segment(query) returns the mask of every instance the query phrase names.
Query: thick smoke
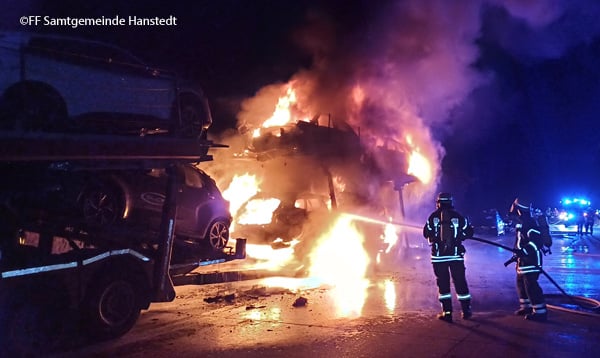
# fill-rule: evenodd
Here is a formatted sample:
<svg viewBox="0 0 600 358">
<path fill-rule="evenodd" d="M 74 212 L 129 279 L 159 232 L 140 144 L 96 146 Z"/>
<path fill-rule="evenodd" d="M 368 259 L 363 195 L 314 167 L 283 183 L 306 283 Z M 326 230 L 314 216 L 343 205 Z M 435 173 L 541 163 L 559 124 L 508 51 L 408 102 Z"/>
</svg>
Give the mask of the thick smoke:
<svg viewBox="0 0 600 358">
<path fill-rule="evenodd" d="M 437 187 L 444 150 L 440 144 L 440 138 L 430 131 L 433 125 L 443 126 L 448 117 L 448 113 L 486 79 L 469 67 L 477 58 L 476 38 L 479 30 L 479 3 L 459 4 L 444 1 L 428 2 L 402 2 L 379 5 L 379 11 L 371 11 L 364 27 L 339 27 L 332 15 L 316 10 L 308 13 L 306 26 L 295 33 L 298 43 L 313 54 L 313 66 L 296 74 L 290 81 L 298 91 L 298 102 L 305 113 L 330 114 L 334 125 L 344 122 L 360 134 L 362 141 L 371 147 L 393 146 L 407 155 L 415 149 L 432 161 L 434 178 L 431 183 L 416 183 L 405 186 L 407 212 L 415 214 L 424 202 L 427 208 Z M 274 108 L 278 86 L 268 86 L 244 103 L 242 112 L 238 116 L 242 128 L 258 119 L 259 123 L 269 116 L 268 108 Z M 382 166 L 389 165 L 389 158 L 377 158 Z"/>
<path fill-rule="evenodd" d="M 474 102 L 474 90 L 494 97 L 494 74 L 476 66 L 481 54 L 479 44 L 484 26 L 498 44 L 523 61 L 559 57 L 572 46 L 589 40 L 600 32 L 600 24 L 596 20 L 600 6 L 588 1 L 537 1 L 489 0 L 457 2 L 440 1 L 424 1 L 366 2 L 362 21 L 340 20 L 337 13 L 326 8 L 313 9 L 307 13 L 305 26 L 295 31 L 295 38 L 298 44 L 312 55 L 313 61 L 309 68 L 299 70 L 288 82 L 269 85 L 244 102 L 238 118 L 241 131 L 258 126 L 271 115 L 275 105 L 289 83 L 297 90 L 298 102 L 296 110 L 308 116 L 321 114 L 320 124 L 339 126 L 344 123 L 360 134 L 362 142 L 375 147 L 393 143 L 395 148 L 407 152 L 417 150 L 433 162 L 434 179 L 427 185 L 413 183 L 404 187 L 406 213 L 420 219 L 432 206 L 432 200 L 442 176 L 441 164 L 446 153 L 442 143 L 460 130 L 475 138 L 491 128 L 483 115 L 476 119 L 459 114 L 465 111 L 483 114 L 489 112 L 484 101 Z M 381 166 L 389 162 L 389 158 L 378 158 Z"/>
<path fill-rule="evenodd" d="M 456 134 L 444 143 L 448 149 L 447 166 L 454 173 L 445 173 L 445 180 L 452 180 L 455 187 L 463 188 L 460 202 L 482 209 L 496 206 L 503 213 L 518 193 L 528 192 L 532 194 L 537 205 L 556 205 L 562 196 L 578 194 L 594 195 L 596 178 L 578 173 L 562 172 L 563 167 L 582 167 L 597 165 L 599 152 L 596 119 L 600 72 L 594 61 L 598 56 L 600 3 L 596 1 L 487 1 L 481 3 L 481 27 L 477 42 L 480 53 L 476 66 L 479 71 L 486 71 L 487 81 L 475 90 L 450 116 Z M 514 174 L 515 168 L 520 168 L 518 179 Z"/>
<path fill-rule="evenodd" d="M 600 34 L 600 24 L 597 20 L 600 15 L 600 3 L 596 1 L 582 0 L 550 0 L 530 1 L 508 0 L 490 1 L 486 10 L 487 14 L 485 18 L 496 43 L 523 62 L 534 62 L 549 59 L 556 59 L 562 57 L 567 51 L 580 44 L 588 44 Z"/>
</svg>

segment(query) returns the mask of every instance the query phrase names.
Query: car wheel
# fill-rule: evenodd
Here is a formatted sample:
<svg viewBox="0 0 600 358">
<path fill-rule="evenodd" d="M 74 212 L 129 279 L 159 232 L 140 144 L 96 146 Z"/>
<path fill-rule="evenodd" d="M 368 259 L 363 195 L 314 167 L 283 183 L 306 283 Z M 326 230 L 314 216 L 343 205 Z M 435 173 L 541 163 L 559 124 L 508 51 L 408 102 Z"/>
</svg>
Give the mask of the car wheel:
<svg viewBox="0 0 600 358">
<path fill-rule="evenodd" d="M 0 125 L 3 129 L 26 130 L 44 130 L 55 131 L 63 128 L 68 116 L 67 107 L 65 102 L 61 95 L 51 86 L 42 82 L 32 81 L 25 81 L 16 84 L 7 89 L 3 95 L 0 107 Z"/>
<path fill-rule="evenodd" d="M 105 184 L 95 183 L 85 189 L 80 200 L 82 207 L 83 221 L 90 226 L 99 227 L 109 227 L 119 222 L 123 216 L 124 209 L 125 205 L 123 201 L 122 196 L 117 190 Z"/>
<path fill-rule="evenodd" d="M 109 339 L 119 337 L 126 333 L 133 327 L 141 312 L 138 296 L 140 291 L 135 282 L 134 277 L 128 276 L 126 272 L 117 273 L 116 270 L 101 277 L 97 280 L 91 281 L 86 297 L 83 308 L 83 312 L 84 323 L 93 337 L 97 337 L 101 339 Z"/>
<path fill-rule="evenodd" d="M 222 219 L 218 219 L 212 222 L 207 233 L 206 239 L 210 246 L 214 250 L 223 250 L 226 246 L 228 242 L 229 238 L 229 223 Z"/>
</svg>

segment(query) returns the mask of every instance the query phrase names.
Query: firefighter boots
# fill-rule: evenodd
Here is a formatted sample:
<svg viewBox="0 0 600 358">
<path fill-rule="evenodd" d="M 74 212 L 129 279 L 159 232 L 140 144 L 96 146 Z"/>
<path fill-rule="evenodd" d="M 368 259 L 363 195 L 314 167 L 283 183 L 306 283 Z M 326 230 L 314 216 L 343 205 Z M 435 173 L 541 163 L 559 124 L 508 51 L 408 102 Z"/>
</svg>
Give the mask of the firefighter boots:
<svg viewBox="0 0 600 358">
<path fill-rule="evenodd" d="M 452 307 L 452 303 L 451 299 L 446 298 L 441 300 L 440 301 L 442 312 L 436 316 L 438 317 L 437 318 L 444 321 L 448 322 L 452 322 L 452 311 L 453 311 Z"/>
<path fill-rule="evenodd" d="M 530 313 L 525 315 L 524 319 L 527 320 L 539 322 L 545 322 L 547 319 L 547 313 Z"/>
<path fill-rule="evenodd" d="M 462 310 L 462 318 L 466 320 L 471 318 L 472 316 L 472 311 L 470 303 L 470 300 L 462 300 L 464 301 L 460 301 Z"/>
<path fill-rule="evenodd" d="M 452 312 L 450 311 L 444 311 L 437 315 L 437 318 L 440 320 L 446 321 L 447 322 L 452 323 Z"/>
<path fill-rule="evenodd" d="M 525 316 L 533 313 L 533 311 L 532 307 L 523 307 L 513 313 L 516 315 L 521 316 Z"/>
</svg>

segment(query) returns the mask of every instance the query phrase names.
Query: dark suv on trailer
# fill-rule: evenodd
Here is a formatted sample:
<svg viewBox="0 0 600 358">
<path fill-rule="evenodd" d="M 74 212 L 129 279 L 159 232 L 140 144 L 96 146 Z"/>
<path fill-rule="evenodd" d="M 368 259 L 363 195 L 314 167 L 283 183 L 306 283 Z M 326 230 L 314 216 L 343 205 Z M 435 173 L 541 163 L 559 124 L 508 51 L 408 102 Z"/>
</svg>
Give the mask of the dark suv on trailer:
<svg viewBox="0 0 600 358">
<path fill-rule="evenodd" d="M 67 170 L 55 164 L 3 163 L 0 168 L 3 178 L 3 185 L 0 189 L 0 203 L 4 212 L 9 214 L 21 224 L 41 223 L 58 228 L 69 227 L 79 230 L 110 234 L 136 233 L 132 236 L 155 238 L 160 226 L 168 176 L 164 169 L 88 170 Z M 229 211 L 229 202 L 223 198 L 214 180 L 204 172 L 191 164 L 177 165 L 177 213 L 175 227 L 175 236 L 179 240 L 200 244 L 214 250 L 221 250 L 227 245 L 232 217 Z"/>
</svg>

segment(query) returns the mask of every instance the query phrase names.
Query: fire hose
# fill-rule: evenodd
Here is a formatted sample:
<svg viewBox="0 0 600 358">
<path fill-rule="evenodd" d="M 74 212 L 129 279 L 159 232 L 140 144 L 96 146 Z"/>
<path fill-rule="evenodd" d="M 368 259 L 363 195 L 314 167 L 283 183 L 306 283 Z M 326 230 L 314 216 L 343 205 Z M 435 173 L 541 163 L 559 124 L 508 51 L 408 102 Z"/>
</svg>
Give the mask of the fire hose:
<svg viewBox="0 0 600 358">
<path fill-rule="evenodd" d="M 576 305 L 587 310 L 591 310 L 595 312 L 600 312 L 600 302 L 596 300 L 584 297 L 570 295 L 541 267 L 536 265 L 536 266 L 540 271 L 559 291 Z M 499 247 L 505 250 L 512 252 L 514 255 L 508 260 L 504 264 L 505 268 L 512 263 L 517 261 L 518 256 L 517 255 L 518 250 L 492 241 L 476 237 L 470 237 L 471 240 L 477 241 Z M 582 312 L 571 310 L 565 309 L 561 307 L 550 305 L 546 305 L 552 308 L 558 310 L 562 310 L 582 314 Z M 592 307 L 582 305 L 579 301 L 589 303 Z"/>
</svg>

